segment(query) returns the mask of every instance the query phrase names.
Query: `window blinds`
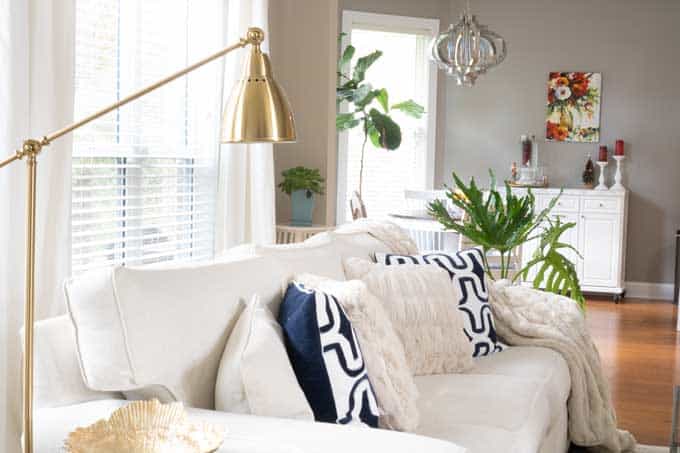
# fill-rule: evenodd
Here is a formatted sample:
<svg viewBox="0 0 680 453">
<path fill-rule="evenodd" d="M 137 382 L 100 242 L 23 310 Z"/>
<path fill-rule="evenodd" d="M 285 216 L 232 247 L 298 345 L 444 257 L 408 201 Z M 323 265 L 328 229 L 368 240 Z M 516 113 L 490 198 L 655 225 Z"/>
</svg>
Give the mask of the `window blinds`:
<svg viewBox="0 0 680 453">
<path fill-rule="evenodd" d="M 210 259 L 213 251 L 219 117 L 221 90 L 220 63 L 207 66 L 81 128 L 74 134 L 72 192 L 72 265 L 74 274 L 90 269 L 113 265 L 143 265 L 168 261 Z M 221 8 L 219 0 L 192 2 L 188 0 L 76 0 L 76 62 L 75 116 L 84 116 L 186 65 L 221 46 Z"/>
</svg>

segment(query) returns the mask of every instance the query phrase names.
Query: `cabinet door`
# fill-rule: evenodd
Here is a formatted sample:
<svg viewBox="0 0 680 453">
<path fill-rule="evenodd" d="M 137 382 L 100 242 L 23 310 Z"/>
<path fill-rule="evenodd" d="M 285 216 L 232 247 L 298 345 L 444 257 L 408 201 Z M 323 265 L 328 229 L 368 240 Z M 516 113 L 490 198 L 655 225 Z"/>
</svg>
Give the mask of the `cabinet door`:
<svg viewBox="0 0 680 453">
<path fill-rule="evenodd" d="M 579 216 L 575 213 L 557 213 L 552 217 L 559 217 L 562 223 L 575 223 L 576 225 L 564 232 L 559 241 L 569 245 L 570 245 L 580 252 L 578 237 L 579 229 Z M 572 250 L 561 249 L 561 253 L 575 265 L 578 277 L 581 278 L 582 264 L 580 259 L 576 251 Z"/>
<path fill-rule="evenodd" d="M 581 218 L 579 232 L 580 245 L 579 249 L 583 257 L 581 283 L 587 286 L 596 286 L 609 287 L 616 286 L 619 270 L 619 251 L 618 242 L 621 228 L 618 214 L 602 214 L 584 213 Z"/>
</svg>

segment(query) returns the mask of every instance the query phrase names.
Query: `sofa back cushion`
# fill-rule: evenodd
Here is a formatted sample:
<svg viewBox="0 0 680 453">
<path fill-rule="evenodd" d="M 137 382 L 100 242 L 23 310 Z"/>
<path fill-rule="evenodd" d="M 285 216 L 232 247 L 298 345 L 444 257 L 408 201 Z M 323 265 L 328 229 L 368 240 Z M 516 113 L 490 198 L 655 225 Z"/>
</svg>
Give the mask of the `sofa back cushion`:
<svg viewBox="0 0 680 453">
<path fill-rule="evenodd" d="M 84 276 L 67 284 L 67 302 L 76 330 L 78 351 L 86 386 L 99 391 L 130 391 L 151 386 L 164 387 L 175 399 L 193 407 L 212 408 L 214 404 L 214 389 L 219 362 L 228 336 L 246 301 L 257 293 L 266 304 L 277 302 L 281 297 L 280 286 L 283 271 L 270 260 L 256 256 L 255 258 L 203 266 L 160 270 L 121 268 Z"/>
<path fill-rule="evenodd" d="M 291 246 L 253 247 L 254 256 L 231 258 L 212 264 L 157 269 L 121 267 L 87 274 L 68 282 L 66 288 L 68 307 L 76 329 L 78 352 L 85 385 L 99 391 L 121 391 L 128 395 L 140 394 L 165 400 L 174 399 L 191 406 L 210 409 L 214 407 L 214 389 L 220 360 L 228 337 L 246 302 L 256 295 L 276 315 L 288 281 L 294 274 L 312 271 L 328 278 L 345 279 L 339 251 L 334 241 L 327 238 L 316 243 Z"/>
<path fill-rule="evenodd" d="M 214 388 L 220 360 L 228 337 L 242 309 L 242 304 L 256 294 L 276 317 L 287 283 L 293 274 L 309 272 L 339 280 L 344 279 L 341 257 L 354 256 L 364 257 L 377 251 L 388 251 L 383 243 L 364 232 L 344 235 L 326 234 L 295 246 L 249 247 L 246 253 L 226 256 L 215 264 L 153 269 L 116 268 L 88 273 L 66 282 L 67 304 L 75 329 L 78 363 L 78 382 L 95 391 L 110 392 L 124 392 L 127 396 L 144 390 L 146 397 L 156 396 L 165 400 L 167 395 L 188 405 L 203 408 L 212 408 L 214 404 Z"/>
</svg>

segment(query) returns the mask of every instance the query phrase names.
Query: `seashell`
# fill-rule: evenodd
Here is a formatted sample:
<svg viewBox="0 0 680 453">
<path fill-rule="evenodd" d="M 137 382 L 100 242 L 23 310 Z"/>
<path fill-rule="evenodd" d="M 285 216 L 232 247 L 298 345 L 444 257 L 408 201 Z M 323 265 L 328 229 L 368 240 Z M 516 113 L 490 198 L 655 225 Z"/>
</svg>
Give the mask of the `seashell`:
<svg viewBox="0 0 680 453">
<path fill-rule="evenodd" d="M 114 411 L 108 420 L 100 420 L 88 427 L 78 428 L 70 433 L 65 443 L 66 451 L 70 453 L 115 453 L 119 452 L 140 453 L 203 453 L 216 451 L 224 441 L 225 431 L 219 427 L 205 423 L 190 424 L 182 403 L 161 404 L 157 399 L 148 401 L 137 401 Z"/>
</svg>

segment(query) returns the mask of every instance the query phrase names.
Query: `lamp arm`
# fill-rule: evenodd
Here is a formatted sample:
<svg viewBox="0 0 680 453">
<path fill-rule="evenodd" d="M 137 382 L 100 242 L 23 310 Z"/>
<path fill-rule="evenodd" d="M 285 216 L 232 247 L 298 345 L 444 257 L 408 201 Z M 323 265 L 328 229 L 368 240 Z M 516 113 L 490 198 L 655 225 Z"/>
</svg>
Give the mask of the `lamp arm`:
<svg viewBox="0 0 680 453">
<path fill-rule="evenodd" d="M 20 160 L 30 154 L 35 155 L 39 153 L 43 146 L 47 146 L 53 141 L 133 101 L 193 71 L 202 66 L 227 54 L 237 49 L 245 47 L 250 44 L 255 46 L 259 46 L 261 39 L 260 35 L 253 36 L 249 31 L 248 37 L 240 39 L 238 43 L 226 47 L 203 59 L 198 61 L 191 65 L 139 90 L 112 104 L 84 118 L 47 135 L 39 140 L 26 140 L 21 149 L 16 151 L 15 154 L 0 162 L 0 168 L 10 164 L 16 160 Z"/>
<path fill-rule="evenodd" d="M 43 139 L 49 143 L 58 138 L 102 116 L 127 104 L 145 95 L 170 82 L 187 74 L 204 65 L 229 53 L 234 50 L 245 47 L 251 42 L 243 37 L 237 44 L 231 45 L 189 66 L 129 95 L 119 101 L 92 114 L 76 122 L 48 135 Z"/>
</svg>

